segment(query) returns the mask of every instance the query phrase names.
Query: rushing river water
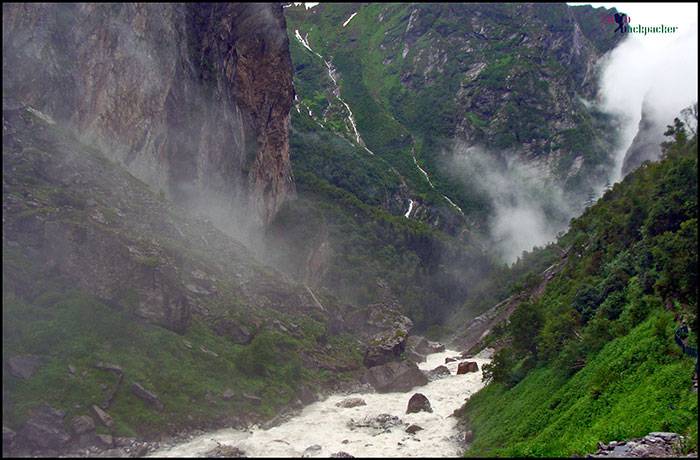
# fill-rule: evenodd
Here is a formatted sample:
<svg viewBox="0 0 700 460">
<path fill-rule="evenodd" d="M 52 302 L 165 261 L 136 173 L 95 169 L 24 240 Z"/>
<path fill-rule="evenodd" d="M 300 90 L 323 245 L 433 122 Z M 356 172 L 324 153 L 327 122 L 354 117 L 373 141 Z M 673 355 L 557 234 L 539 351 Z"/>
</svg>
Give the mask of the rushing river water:
<svg viewBox="0 0 700 460">
<path fill-rule="evenodd" d="M 481 354 L 470 360 L 478 362 L 479 372 L 456 375 L 458 361 L 446 364 L 452 374 L 405 393 L 356 393 L 349 395 L 334 395 L 305 407 L 301 413 L 278 426 L 265 430 L 255 427 L 248 431 L 225 429 L 198 436 L 190 441 L 154 452 L 153 456 L 203 456 L 219 444 L 238 447 L 249 457 L 300 457 L 306 452 L 312 456 L 325 457 L 341 451 L 359 457 L 455 456 L 461 454 L 462 448 L 457 440 L 460 436 L 456 429 L 457 420 L 449 415 L 483 386 L 481 368 L 490 361 Z M 375 417 L 380 414 L 388 414 L 401 418 L 401 423 L 385 429 L 368 426 L 357 427 L 355 422 Z M 409 399 L 416 392 L 422 393 L 429 399 L 433 412 L 405 413 Z M 457 356 L 459 352 L 449 350 L 445 352 L 429 355 L 426 362 L 418 365 L 422 370 L 430 370 L 444 364 L 445 358 Z M 366 401 L 367 405 L 351 408 L 336 407 L 336 403 L 348 397 L 359 397 Z M 417 424 L 424 429 L 414 434 L 404 431 L 409 424 Z M 317 447 L 307 451 L 310 446 Z"/>
</svg>

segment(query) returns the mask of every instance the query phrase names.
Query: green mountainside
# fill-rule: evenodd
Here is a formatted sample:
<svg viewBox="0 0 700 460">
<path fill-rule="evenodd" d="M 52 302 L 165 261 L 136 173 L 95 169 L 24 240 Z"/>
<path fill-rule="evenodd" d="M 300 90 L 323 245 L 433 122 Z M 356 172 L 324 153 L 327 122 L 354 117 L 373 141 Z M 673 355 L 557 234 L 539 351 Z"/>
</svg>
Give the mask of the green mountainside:
<svg viewBox="0 0 700 460">
<path fill-rule="evenodd" d="M 561 456 L 582 455 L 595 451 L 596 443 L 640 437 L 654 431 L 673 431 L 690 437 L 687 449 L 697 451 L 697 390 L 693 391 L 691 379 L 697 358 L 688 357 L 674 341 L 674 331 L 683 323 L 691 328 L 686 345 L 697 350 L 697 227 L 697 136 L 689 138 L 679 120 L 669 133 L 675 137 L 664 145 L 664 159 L 658 163 L 647 163 L 626 177 L 580 217 L 573 220 L 570 229 L 557 243 L 568 252 L 562 270 L 550 281 L 538 301 L 521 301 L 505 326 L 494 330 L 487 342 L 500 344 L 492 364 L 485 368 L 485 375 L 493 382 L 467 402 L 462 413 L 475 438 L 467 456 Z"/>
</svg>

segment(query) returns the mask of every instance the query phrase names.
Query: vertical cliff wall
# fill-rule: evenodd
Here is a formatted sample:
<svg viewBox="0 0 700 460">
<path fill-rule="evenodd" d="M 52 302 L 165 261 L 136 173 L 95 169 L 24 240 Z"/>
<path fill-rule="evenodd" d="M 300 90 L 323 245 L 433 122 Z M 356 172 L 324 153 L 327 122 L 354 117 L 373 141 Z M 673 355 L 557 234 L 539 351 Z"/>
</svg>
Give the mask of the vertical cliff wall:
<svg viewBox="0 0 700 460">
<path fill-rule="evenodd" d="M 74 128 L 81 136 L 125 164 L 132 173 L 181 202 L 218 202 L 233 209 L 254 209 L 255 222 L 267 223 L 285 199 L 294 192 L 288 149 L 289 110 L 294 96 L 288 42 L 281 5 L 275 4 L 10 4 L 3 7 L 3 104 L 25 103 Z"/>
</svg>

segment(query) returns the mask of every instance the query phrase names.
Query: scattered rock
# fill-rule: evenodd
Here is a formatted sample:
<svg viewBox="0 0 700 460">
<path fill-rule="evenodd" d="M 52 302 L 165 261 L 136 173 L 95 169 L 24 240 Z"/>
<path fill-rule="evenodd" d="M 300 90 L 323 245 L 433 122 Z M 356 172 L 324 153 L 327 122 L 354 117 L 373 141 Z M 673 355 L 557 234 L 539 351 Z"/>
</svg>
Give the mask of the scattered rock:
<svg viewBox="0 0 700 460">
<path fill-rule="evenodd" d="M 199 347 L 201 351 L 205 353 L 214 357 L 218 357 L 219 355 L 215 352 L 211 350 L 209 350 L 202 345 L 202 346 Z"/>
<path fill-rule="evenodd" d="M 159 411 L 163 411 L 164 407 L 162 403 L 156 395 L 149 391 L 144 388 L 138 383 L 133 383 L 131 386 L 132 393 L 136 396 L 143 400 L 153 407 Z"/>
<path fill-rule="evenodd" d="M 415 393 L 410 399 L 407 407 L 406 414 L 412 413 L 416 413 L 422 411 L 429 412 L 433 412 L 429 401 L 427 397 L 420 393 Z"/>
<path fill-rule="evenodd" d="M 40 366 L 41 364 L 41 358 L 34 355 L 20 355 L 9 358 L 8 363 L 10 374 L 18 378 L 27 379 L 31 378 Z"/>
<path fill-rule="evenodd" d="M 234 458 L 246 457 L 245 452 L 237 447 L 233 446 L 218 444 L 218 446 L 204 454 L 205 457 Z"/>
<path fill-rule="evenodd" d="M 343 451 L 342 451 L 335 453 L 331 454 L 330 458 L 354 458 L 354 456 L 350 454 Z"/>
<path fill-rule="evenodd" d="M 391 428 L 402 424 L 403 422 L 399 417 L 384 413 L 376 416 L 367 416 L 358 421 L 351 419 L 347 424 L 351 429 L 356 427 L 363 428 L 370 428 L 382 432 L 386 432 Z"/>
<path fill-rule="evenodd" d="M 492 359 L 495 353 L 495 349 L 493 348 L 487 347 L 477 353 L 474 357 L 474 358 L 483 359 Z M 464 359 L 468 358 L 472 358 L 469 356 Z"/>
<path fill-rule="evenodd" d="M 347 439 L 345 439 L 341 441 L 341 444 L 348 444 L 349 442 L 349 440 Z"/>
<path fill-rule="evenodd" d="M 112 436 L 107 434 L 99 434 L 95 436 L 97 441 L 100 446 L 110 448 L 114 447 L 114 441 Z"/>
<path fill-rule="evenodd" d="M 424 429 L 420 426 L 415 424 L 412 424 L 405 430 L 407 433 L 414 434 L 419 431 L 423 430 Z"/>
<path fill-rule="evenodd" d="M 192 349 L 193 345 L 191 344 L 193 343 L 188 340 L 184 340 L 183 338 L 183 343 L 186 348 L 191 349 Z"/>
<path fill-rule="evenodd" d="M 5 452 L 11 450 L 14 446 L 17 435 L 15 431 L 7 427 L 3 426 L 3 456 L 5 457 Z"/>
<path fill-rule="evenodd" d="M 223 392 L 222 397 L 222 399 L 227 400 L 227 401 L 232 399 L 235 394 L 232 389 L 227 389 Z"/>
<path fill-rule="evenodd" d="M 472 442 L 473 438 L 473 432 L 470 430 L 469 430 L 465 432 L 464 437 L 464 441 L 465 443 L 469 443 Z"/>
<path fill-rule="evenodd" d="M 457 375 L 475 372 L 478 372 L 479 368 L 477 363 L 473 361 L 467 361 L 459 363 L 457 371 Z"/>
<path fill-rule="evenodd" d="M 68 365 L 68 370 L 71 375 L 75 375 L 76 371 L 76 368 L 72 365 Z"/>
<path fill-rule="evenodd" d="M 430 371 L 426 372 L 427 378 L 431 381 L 436 380 L 451 375 L 450 369 L 443 365 L 440 365 Z"/>
<path fill-rule="evenodd" d="M 587 456 L 592 458 L 609 457 L 651 457 L 655 458 L 670 457 L 676 457 L 680 455 L 683 437 L 676 433 L 660 432 L 653 432 L 641 438 L 625 441 L 613 441 L 606 444 L 599 441 L 597 453 Z"/>
<path fill-rule="evenodd" d="M 20 435 L 32 446 L 42 449 L 56 449 L 65 445 L 70 439 L 70 434 L 64 429 L 64 421 L 65 413 L 54 409 L 49 405 L 44 403 L 31 411 L 29 419 L 25 422 L 20 431 Z"/>
<path fill-rule="evenodd" d="M 458 358 L 454 357 L 446 357 L 445 360 L 445 364 L 452 362 L 458 361 Z"/>
<path fill-rule="evenodd" d="M 83 415 L 72 418 L 71 425 L 72 430 L 76 435 L 80 435 L 85 433 L 90 432 L 95 430 L 95 422 L 89 415 Z"/>
<path fill-rule="evenodd" d="M 306 458 L 318 455 L 321 453 L 322 447 L 318 444 L 307 447 L 302 455 L 302 458 Z"/>
<path fill-rule="evenodd" d="M 306 386 L 302 386 L 299 392 L 299 398 L 303 404 L 310 404 L 318 400 L 316 393 Z"/>
<path fill-rule="evenodd" d="M 92 409 L 95 415 L 100 422 L 105 426 L 109 428 L 113 428 L 114 424 L 112 417 L 106 412 L 96 405 L 92 405 Z"/>
<path fill-rule="evenodd" d="M 126 437 L 115 437 L 114 440 L 114 445 L 117 447 L 130 447 L 136 442 L 136 438 Z"/>
<path fill-rule="evenodd" d="M 108 371 L 113 372 L 117 374 L 123 374 L 123 369 L 118 365 L 109 363 L 99 362 L 95 364 L 95 367 L 99 369 Z"/>
<path fill-rule="evenodd" d="M 248 393 L 243 393 L 243 398 L 254 405 L 258 406 L 262 404 L 262 400 L 260 397 L 252 395 L 246 394 Z"/>
<path fill-rule="evenodd" d="M 372 367 L 366 371 L 365 378 L 377 392 L 408 391 L 417 386 L 421 386 L 428 383 L 428 379 L 419 369 L 415 363 L 404 361 L 400 362 L 392 362 L 379 366 Z"/>
<path fill-rule="evenodd" d="M 356 407 L 361 406 L 365 406 L 366 404 L 365 400 L 361 398 L 357 397 L 351 397 L 342 400 L 336 404 L 337 407 L 348 408 Z"/>
</svg>

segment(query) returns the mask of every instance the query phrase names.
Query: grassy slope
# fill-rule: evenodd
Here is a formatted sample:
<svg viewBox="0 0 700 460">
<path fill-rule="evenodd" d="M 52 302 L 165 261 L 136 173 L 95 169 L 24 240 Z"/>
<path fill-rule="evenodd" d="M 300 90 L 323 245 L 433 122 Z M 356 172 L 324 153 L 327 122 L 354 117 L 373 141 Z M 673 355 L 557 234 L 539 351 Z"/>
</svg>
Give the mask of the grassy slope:
<svg viewBox="0 0 700 460">
<path fill-rule="evenodd" d="M 690 358 L 681 356 L 672 339 L 673 329 L 666 326 L 660 338 L 655 328 L 668 313 L 657 313 L 624 337 L 612 341 L 589 362 L 586 367 L 568 380 L 551 367 L 534 370 L 522 381 L 510 390 L 502 384 L 491 384 L 471 398 L 467 406 L 467 419 L 475 434 L 475 439 L 466 456 L 559 456 L 584 455 L 595 451 L 597 443 L 644 436 L 652 431 L 672 431 L 690 435 L 692 443 L 697 444 L 697 394 L 689 390 L 694 361 Z"/>
<path fill-rule="evenodd" d="M 26 204 L 26 195 L 40 204 L 17 215 L 9 212 L 3 250 L 3 424 L 17 430 L 26 419 L 30 409 L 44 401 L 72 416 L 89 413 L 90 405 L 102 403 L 116 381 L 114 374 L 93 367 L 99 361 L 117 364 L 124 369 L 124 380 L 108 412 L 114 417 L 117 435 L 147 435 L 173 431 L 186 426 L 202 426 L 228 418 L 273 415 L 297 397 L 302 384 L 314 389 L 350 378 L 347 372 L 332 373 L 317 366 L 320 362 L 348 369 L 361 367 L 361 355 L 355 339 L 346 334 L 328 334 L 327 325 L 306 315 L 290 315 L 246 303 L 231 280 L 237 277 L 232 271 L 258 270 L 258 263 L 244 254 L 237 254 L 238 243 L 217 232 L 204 232 L 202 223 L 185 216 L 182 209 L 160 200 L 144 185 L 94 150 L 79 143 L 71 136 L 38 120 L 32 129 L 19 133 L 23 141 L 21 163 L 11 147 L 3 148 L 5 195 Z M 294 324 L 299 327 L 284 333 L 264 325 L 250 344 L 241 346 L 214 332 L 211 319 L 196 315 L 184 335 L 147 323 L 126 308 L 108 305 L 93 296 L 73 289 L 66 281 L 50 273 L 14 238 L 22 238 L 9 232 L 16 221 L 31 214 L 62 225 L 68 219 L 85 226 L 94 225 L 82 203 L 90 198 L 107 203 L 100 209 L 108 218 L 114 214 L 110 207 L 119 205 L 128 216 L 109 228 L 135 246 L 160 244 L 176 255 L 183 272 L 191 263 L 227 267 L 216 285 L 223 298 L 203 299 L 200 304 L 211 316 L 227 318 L 256 330 L 248 321 L 267 323 L 275 319 L 286 325 Z M 60 163 L 65 150 L 82 156 L 80 174 L 97 183 L 91 188 L 55 184 L 36 172 L 39 163 Z M 42 357 L 42 366 L 26 381 L 12 376 L 5 366 L 11 356 L 33 354 Z M 207 235 L 230 265 L 221 264 L 216 255 L 191 239 L 170 236 L 159 224 L 173 223 L 188 232 L 191 225 L 197 226 L 196 234 Z M 158 395 L 166 409 L 158 413 L 134 396 L 128 388 L 136 381 Z M 243 396 L 243 392 L 263 398 L 258 406 Z M 227 388 L 236 394 L 229 401 L 221 398 Z M 69 374 L 68 365 L 76 367 L 76 375 Z M 128 286 L 122 290 L 125 298 L 131 295 Z M 45 131 L 54 133 L 45 137 L 34 134 Z M 123 188 L 113 188 L 108 182 L 114 181 Z M 144 203 L 158 203 L 142 209 Z"/>
<path fill-rule="evenodd" d="M 697 140 L 677 136 L 666 148 L 667 158 L 661 162 L 643 165 L 572 223 L 569 232 L 558 241 L 570 251 L 564 270 L 549 284 L 538 302 L 521 304 L 504 329 L 510 344 L 496 354 L 493 365 L 486 368 L 495 381 L 468 401 L 465 407 L 466 421 L 476 436 L 467 456 L 506 455 L 567 456 L 594 452 L 596 443 L 638 437 L 653 431 L 677 431 L 690 437 L 688 449 L 697 450 L 697 394 L 690 390 L 694 361 L 681 353 L 673 341 L 674 330 L 682 318 L 694 326 L 689 338 L 691 346 L 697 347 Z"/>
</svg>

